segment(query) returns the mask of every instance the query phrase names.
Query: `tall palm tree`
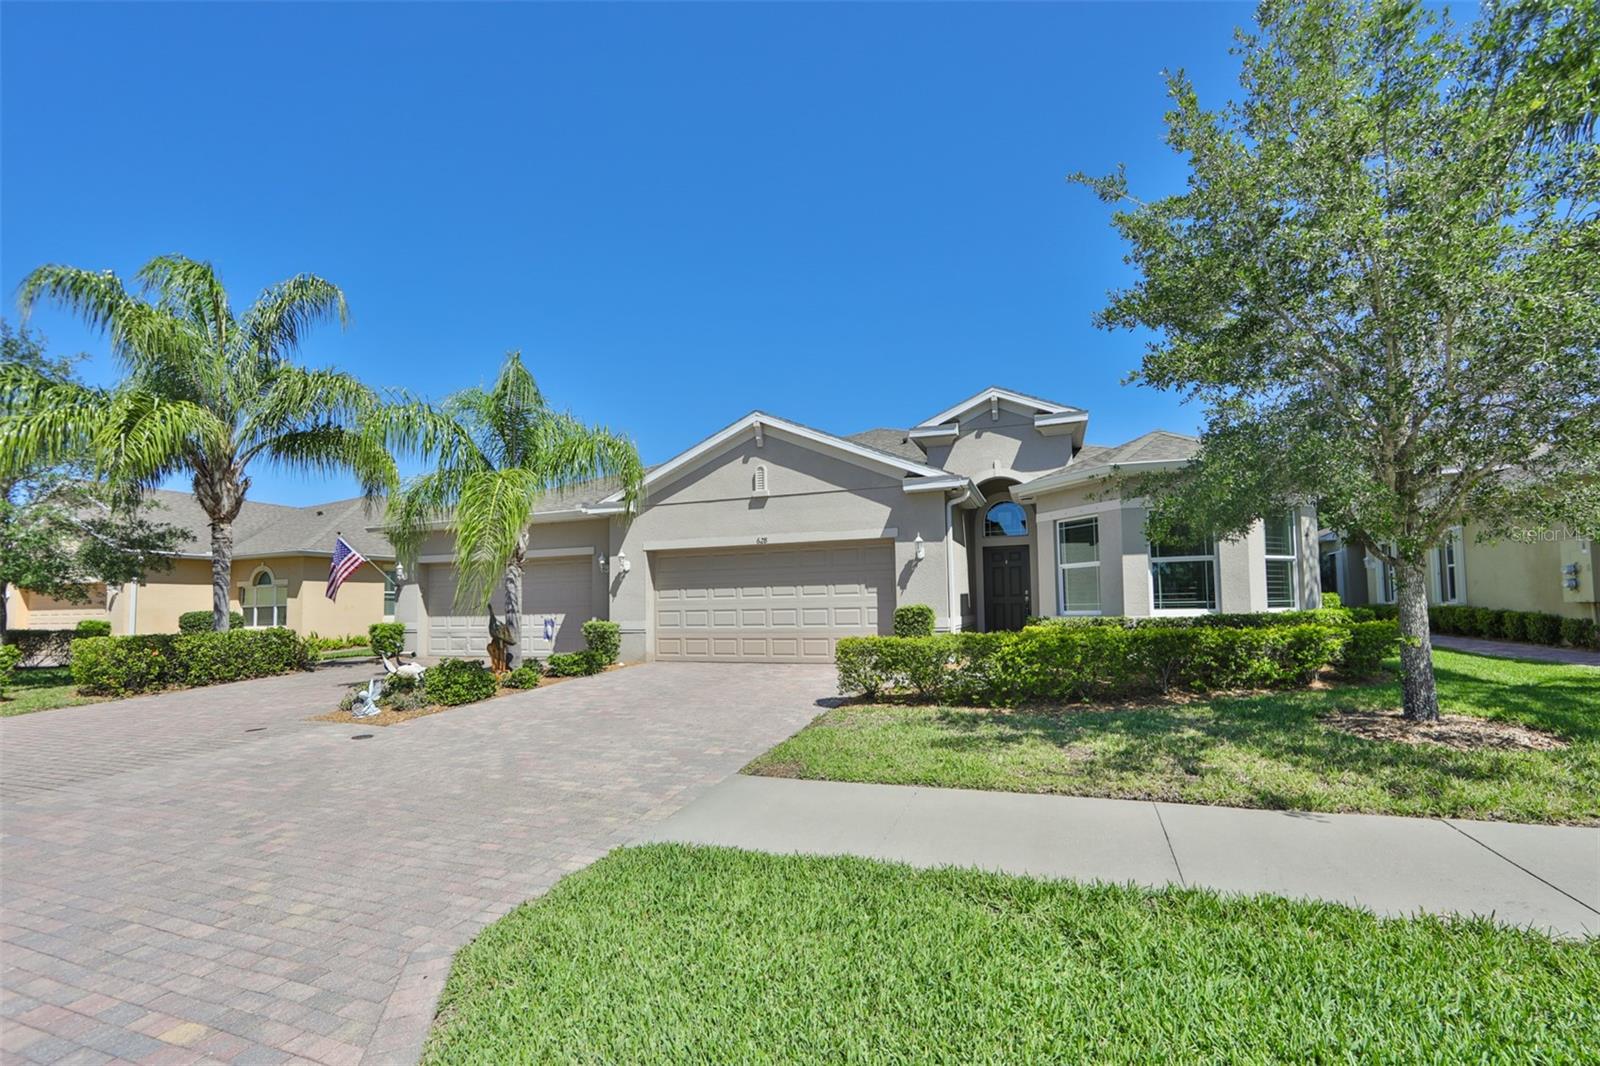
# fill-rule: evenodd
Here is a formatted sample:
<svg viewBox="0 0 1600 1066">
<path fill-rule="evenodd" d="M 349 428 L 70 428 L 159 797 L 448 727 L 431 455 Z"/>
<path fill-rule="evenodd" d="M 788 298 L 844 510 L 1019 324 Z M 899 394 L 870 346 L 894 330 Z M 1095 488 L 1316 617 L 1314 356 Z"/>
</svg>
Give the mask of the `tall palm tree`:
<svg viewBox="0 0 1600 1066">
<path fill-rule="evenodd" d="M 509 353 L 492 387 L 466 389 L 446 399 L 432 420 L 414 409 L 391 408 L 396 438 L 407 439 L 436 460 L 435 469 L 408 481 L 389 503 L 386 531 L 402 564 L 413 569 L 424 537 L 442 521 L 455 530 L 455 562 L 458 578 L 455 609 L 482 610 L 498 580 L 503 585 L 506 621 L 514 640 L 520 638 L 523 572 L 534 508 L 543 495 L 601 477 L 615 478 L 631 509 L 639 495 L 643 469 L 633 441 L 602 427 L 587 426 L 568 414 L 549 407 L 518 352 Z M 508 662 L 514 666 L 518 654 L 514 646 Z"/>
<path fill-rule="evenodd" d="M 40 266 L 22 281 L 18 300 L 24 319 L 39 302 L 51 302 L 78 314 L 92 327 L 106 332 L 126 376 L 114 389 L 70 388 L 30 377 L 23 367 L 6 367 L 0 389 L 7 407 L 0 415 L 0 456 L 48 461 L 56 455 L 87 454 L 107 479 L 149 487 L 179 472 L 191 475 L 195 497 L 210 521 L 214 629 L 227 630 L 234 522 L 250 488 L 249 469 L 256 461 L 311 474 L 352 473 L 372 500 L 398 481 L 381 424 L 371 416 L 382 407 L 375 393 L 348 374 L 330 369 L 307 369 L 289 361 L 309 329 L 320 322 L 348 319 L 344 293 L 325 279 L 303 274 L 268 287 L 241 317 L 234 314 L 226 291 L 211 264 L 173 255 L 154 258 L 137 272 L 133 292 L 115 274 L 59 265 Z"/>
</svg>

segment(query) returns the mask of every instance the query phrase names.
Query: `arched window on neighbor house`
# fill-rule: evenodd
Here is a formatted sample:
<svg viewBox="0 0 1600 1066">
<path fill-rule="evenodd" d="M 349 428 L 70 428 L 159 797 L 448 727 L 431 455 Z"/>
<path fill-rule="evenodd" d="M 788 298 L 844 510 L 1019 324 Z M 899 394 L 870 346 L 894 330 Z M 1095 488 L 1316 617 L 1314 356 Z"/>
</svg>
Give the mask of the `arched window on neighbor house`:
<svg viewBox="0 0 1600 1066">
<path fill-rule="evenodd" d="M 241 604 L 245 627 L 262 627 L 283 626 L 287 625 L 287 594 L 286 583 L 277 581 L 270 568 L 261 567 L 254 574 L 249 585 L 242 590 Z"/>
</svg>

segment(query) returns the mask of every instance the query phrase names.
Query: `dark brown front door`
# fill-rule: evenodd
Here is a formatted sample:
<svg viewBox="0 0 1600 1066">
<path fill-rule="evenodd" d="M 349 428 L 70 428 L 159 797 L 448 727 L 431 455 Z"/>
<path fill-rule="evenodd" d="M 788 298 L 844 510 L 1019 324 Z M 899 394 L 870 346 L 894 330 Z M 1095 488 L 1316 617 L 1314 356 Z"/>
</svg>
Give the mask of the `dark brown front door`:
<svg viewBox="0 0 1600 1066">
<path fill-rule="evenodd" d="M 1029 573 L 1029 549 L 1025 547 L 988 547 L 984 549 L 985 583 L 985 627 L 988 631 L 1021 629 L 1031 611 L 1031 599 Z"/>
</svg>

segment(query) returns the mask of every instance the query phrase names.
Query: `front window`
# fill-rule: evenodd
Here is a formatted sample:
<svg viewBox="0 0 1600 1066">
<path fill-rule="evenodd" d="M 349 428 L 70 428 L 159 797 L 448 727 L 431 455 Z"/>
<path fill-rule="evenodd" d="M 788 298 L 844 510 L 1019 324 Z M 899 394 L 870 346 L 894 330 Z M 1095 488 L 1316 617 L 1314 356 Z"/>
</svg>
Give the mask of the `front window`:
<svg viewBox="0 0 1600 1066">
<path fill-rule="evenodd" d="M 385 619 L 390 620 L 394 618 L 398 589 L 398 583 L 394 571 L 385 571 L 384 578 L 383 611 Z"/>
<path fill-rule="evenodd" d="M 1435 562 L 1439 601 L 1448 604 L 1460 603 L 1462 599 L 1460 559 L 1459 531 L 1453 530 L 1435 551 Z"/>
<path fill-rule="evenodd" d="M 1378 572 L 1377 602 L 1381 604 L 1393 604 L 1396 600 L 1396 583 L 1394 567 L 1388 562 L 1381 559 L 1375 559 Z"/>
<path fill-rule="evenodd" d="M 996 537 L 1003 536 L 1007 537 L 1026 536 L 1028 532 L 1026 511 L 1021 505 L 1011 501 L 1000 501 L 988 509 L 985 519 L 985 536 Z"/>
<path fill-rule="evenodd" d="M 1294 516 L 1291 511 L 1281 515 L 1268 518 L 1264 520 L 1266 568 L 1266 601 L 1268 609 L 1291 609 L 1297 606 L 1296 585 L 1296 539 L 1294 535 Z"/>
<path fill-rule="evenodd" d="M 1166 543 L 1151 543 L 1149 547 L 1152 582 L 1152 608 L 1158 612 L 1202 613 L 1217 610 L 1215 545 L 1211 539 L 1176 538 Z"/>
<path fill-rule="evenodd" d="M 242 590 L 241 603 L 245 626 L 254 628 L 280 626 L 285 626 L 287 621 L 286 587 L 275 580 L 273 573 L 268 569 L 263 568 L 256 573 L 251 583 Z"/>
<path fill-rule="evenodd" d="M 1098 519 L 1092 518 L 1058 522 L 1058 544 L 1057 548 L 1059 573 L 1058 590 L 1059 614 L 1099 614 L 1101 610 L 1100 579 L 1100 561 L 1098 547 Z"/>
</svg>

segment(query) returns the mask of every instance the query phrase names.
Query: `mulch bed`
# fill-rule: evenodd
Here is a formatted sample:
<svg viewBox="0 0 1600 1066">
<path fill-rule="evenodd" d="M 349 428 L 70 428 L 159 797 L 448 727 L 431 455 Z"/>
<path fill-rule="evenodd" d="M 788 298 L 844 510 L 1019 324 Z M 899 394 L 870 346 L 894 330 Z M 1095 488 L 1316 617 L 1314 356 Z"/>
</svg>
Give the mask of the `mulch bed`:
<svg viewBox="0 0 1600 1066">
<path fill-rule="evenodd" d="M 362 718 L 355 717 L 349 711 L 337 709 L 324 714 L 313 716 L 306 720 L 358 726 L 390 726 L 447 711 L 476 706 L 506 696 L 524 692 L 531 692 L 574 680 L 581 680 L 579 676 L 547 677 L 542 678 L 536 689 L 499 688 L 495 695 L 486 699 L 452 707 L 435 705 L 402 711 L 384 708 L 378 714 Z M 602 673 L 628 668 L 632 663 L 616 663 L 607 667 Z M 350 686 L 356 688 L 364 687 L 363 682 Z"/>
<path fill-rule="evenodd" d="M 1434 722 L 1411 722 L 1397 712 L 1383 712 L 1336 710 L 1323 718 L 1323 722 L 1331 728 L 1366 739 L 1419 745 L 1434 744 L 1462 751 L 1484 750 L 1488 749 L 1542 751 L 1565 749 L 1569 744 L 1559 737 L 1518 724 L 1472 716 L 1443 714 Z"/>
</svg>

